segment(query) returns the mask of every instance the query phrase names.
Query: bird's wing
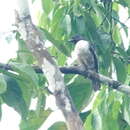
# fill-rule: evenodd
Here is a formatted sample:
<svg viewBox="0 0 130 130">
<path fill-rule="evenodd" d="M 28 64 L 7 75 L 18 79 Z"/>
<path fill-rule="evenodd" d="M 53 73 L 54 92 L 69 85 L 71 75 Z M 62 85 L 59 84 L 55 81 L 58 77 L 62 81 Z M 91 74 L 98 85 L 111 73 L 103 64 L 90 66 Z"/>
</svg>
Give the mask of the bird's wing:
<svg viewBox="0 0 130 130">
<path fill-rule="evenodd" d="M 93 55 L 95 67 L 96 72 L 98 72 L 98 68 L 99 70 L 98 66 L 98 62 L 96 53 L 92 47 L 90 47 L 90 50 Z"/>
</svg>

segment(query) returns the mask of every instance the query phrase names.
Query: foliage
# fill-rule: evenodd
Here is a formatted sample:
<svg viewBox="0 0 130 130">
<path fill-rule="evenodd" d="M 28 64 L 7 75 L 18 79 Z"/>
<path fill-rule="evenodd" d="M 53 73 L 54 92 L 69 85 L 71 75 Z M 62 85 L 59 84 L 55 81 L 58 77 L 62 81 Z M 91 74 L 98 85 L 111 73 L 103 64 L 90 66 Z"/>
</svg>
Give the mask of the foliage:
<svg viewBox="0 0 130 130">
<path fill-rule="evenodd" d="M 130 65 L 129 66 L 130 61 L 129 57 L 130 53 L 130 46 L 127 48 L 125 48 L 125 43 L 121 34 L 120 29 L 123 29 L 128 38 L 128 28 L 125 24 L 120 21 L 118 13 L 121 6 L 128 8 L 128 14 L 130 18 L 130 2 L 127 0 L 108 0 L 109 1 L 104 0 L 98 1 L 100 0 L 41 0 L 41 4 L 42 10 L 39 14 L 37 20 L 38 18 L 39 23 L 38 25 L 44 37 L 44 39 L 49 41 L 53 44 L 47 49 L 51 54 L 55 58 L 58 65 L 61 66 L 68 65 L 67 62 L 68 58 L 71 54 L 73 47 L 68 41 L 70 37 L 78 33 L 83 36 L 92 43 L 96 51 L 98 56 L 100 73 L 112 77 L 113 73 L 114 73 L 118 80 L 124 83 L 129 83 Z M 6 103 L 8 105 L 12 107 L 22 116 L 22 120 L 20 126 L 20 130 L 36 130 L 43 124 L 46 119 L 50 114 L 50 110 L 45 110 L 45 106 L 46 96 L 49 93 L 44 89 L 47 84 L 45 78 L 41 75 L 37 74 L 30 65 L 38 63 L 32 55 L 27 48 L 25 42 L 20 38 L 20 34 L 16 32 L 16 38 L 19 44 L 19 48 L 17 54 L 17 58 L 12 60 L 13 71 L 17 73 L 12 73 L 5 70 L 0 70 L 1 74 L 0 77 L 0 116 L 1 114 L 1 107 L 2 103 Z M 129 101 L 130 97 L 126 95 L 111 89 L 103 85 L 95 101 L 91 110 L 80 114 L 84 122 L 84 126 L 86 130 L 130 130 L 130 105 Z M 68 87 L 73 100 L 78 111 L 81 112 L 91 101 L 93 94 L 90 81 L 79 76 L 65 75 L 64 77 L 66 86 Z M 50 127 L 49 130 L 67 129 L 63 122 L 59 122 Z M 37 106 L 36 110 L 33 111 L 29 109 L 30 103 L 33 98 L 38 98 Z M 36 0 L 31 0 L 35 4 Z"/>
<path fill-rule="evenodd" d="M 54 124 L 47 130 L 67 130 L 67 128 L 64 122 L 59 122 Z"/>
</svg>

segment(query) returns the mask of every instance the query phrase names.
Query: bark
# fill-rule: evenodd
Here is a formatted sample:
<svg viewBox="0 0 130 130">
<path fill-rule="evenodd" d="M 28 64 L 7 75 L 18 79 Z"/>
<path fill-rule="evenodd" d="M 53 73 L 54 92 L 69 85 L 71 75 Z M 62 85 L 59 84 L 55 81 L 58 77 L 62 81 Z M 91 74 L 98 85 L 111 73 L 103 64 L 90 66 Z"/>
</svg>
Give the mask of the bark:
<svg viewBox="0 0 130 130">
<path fill-rule="evenodd" d="M 49 84 L 48 89 L 52 92 L 56 99 L 56 103 L 59 108 L 62 112 L 66 120 L 68 130 L 83 130 L 83 124 L 75 107 L 72 100 L 66 87 L 65 88 L 64 80 L 61 73 L 59 69 L 46 49 L 45 47 L 44 49 L 44 41 L 40 32 L 33 24 L 31 18 L 27 9 L 26 8 L 26 12 L 23 12 L 15 11 L 16 20 L 16 24 L 18 31 L 21 35 L 21 38 L 25 41 L 27 46 L 37 59 L 38 61 L 38 66 L 41 67 L 42 71 L 44 70 L 44 74 Z M 20 5 L 22 0 L 18 0 L 21 2 L 19 3 Z M 27 8 L 27 5 L 26 6 Z"/>
</svg>

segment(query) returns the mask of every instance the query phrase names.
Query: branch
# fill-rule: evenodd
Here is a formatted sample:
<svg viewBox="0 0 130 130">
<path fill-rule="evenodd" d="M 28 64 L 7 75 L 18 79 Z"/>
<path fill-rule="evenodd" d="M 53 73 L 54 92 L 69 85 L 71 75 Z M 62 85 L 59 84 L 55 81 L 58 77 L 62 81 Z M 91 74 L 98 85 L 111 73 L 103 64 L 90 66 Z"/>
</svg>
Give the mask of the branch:
<svg viewBox="0 0 130 130">
<path fill-rule="evenodd" d="M 123 84 L 118 81 L 116 81 L 108 77 L 101 74 L 99 74 L 90 70 L 87 72 L 82 71 L 79 66 L 74 66 L 70 67 L 61 67 L 59 68 L 62 73 L 67 74 L 76 74 L 86 77 L 90 79 L 94 79 L 98 80 L 98 81 L 106 84 L 110 87 L 117 90 L 130 95 L 130 86 Z M 11 65 L 7 64 L 4 64 L 0 63 L 0 69 L 11 70 L 13 71 Z M 43 73 L 42 69 L 41 69 L 37 66 L 33 66 L 34 69 L 36 73 Z"/>
<path fill-rule="evenodd" d="M 92 80 L 98 80 L 98 81 L 106 84 L 110 87 L 117 90 L 130 95 L 130 86 L 120 83 L 122 82 L 116 81 L 108 77 L 101 74 L 99 74 L 90 70 L 89 70 L 86 72 L 80 69 L 80 67 L 76 67 L 78 66 L 74 67 L 61 67 L 60 70 L 62 73 L 67 74 L 78 74 L 88 78 Z"/>
<path fill-rule="evenodd" d="M 28 48 L 37 59 L 38 61 L 38 66 L 40 66 L 43 72 L 44 69 L 44 74 L 47 79 L 49 84 L 48 89 L 52 92 L 55 97 L 57 106 L 62 112 L 66 120 L 68 130 L 83 130 L 83 124 L 75 107 L 73 103 L 67 88 L 65 87 L 64 80 L 61 73 L 59 69 L 56 65 L 51 56 L 45 48 L 44 46 L 44 42 L 41 34 L 39 30 L 33 24 L 31 20 L 31 17 L 27 17 L 30 15 L 28 14 L 25 15 L 27 16 L 21 17 L 20 13 L 16 11 L 16 24 L 18 28 L 18 32 L 20 33 L 23 40 L 25 41 Z"/>
</svg>

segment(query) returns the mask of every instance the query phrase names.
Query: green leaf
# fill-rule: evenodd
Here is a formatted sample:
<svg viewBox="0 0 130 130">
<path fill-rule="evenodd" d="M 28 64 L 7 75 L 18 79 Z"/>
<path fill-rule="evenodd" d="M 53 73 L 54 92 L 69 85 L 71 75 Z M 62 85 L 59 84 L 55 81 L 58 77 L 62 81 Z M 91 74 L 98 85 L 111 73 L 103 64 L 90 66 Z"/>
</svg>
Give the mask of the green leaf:
<svg viewBox="0 0 130 130">
<path fill-rule="evenodd" d="M 36 110 L 37 115 L 40 115 L 40 111 L 43 110 L 44 110 L 46 102 L 46 98 L 44 94 L 40 92 L 39 92 L 37 105 Z"/>
<path fill-rule="evenodd" d="M 31 111 L 30 110 L 29 115 L 27 120 L 22 120 L 20 124 L 20 130 L 38 130 L 39 127 L 40 129 L 40 127 L 48 117 L 50 115 L 51 111 L 50 110 L 46 110 L 46 111 L 41 110 L 39 115 L 37 115 L 35 111 Z"/>
<path fill-rule="evenodd" d="M 123 105 L 122 103 L 123 107 L 123 116 L 125 120 L 129 125 L 130 127 L 130 115 L 129 117 L 130 113 L 130 102 L 129 101 L 130 97 L 126 95 L 125 95 L 123 99 Z"/>
<path fill-rule="evenodd" d="M 7 88 L 7 84 L 4 78 L 3 74 L 0 74 L 0 94 L 4 93 L 5 91 L 6 93 Z"/>
<path fill-rule="evenodd" d="M 129 63 L 127 67 L 128 73 L 130 76 L 130 65 Z"/>
<path fill-rule="evenodd" d="M 118 118 L 119 122 L 120 130 L 130 130 L 127 128 L 130 128 L 127 122 L 123 119 L 123 115 L 121 113 Z"/>
<path fill-rule="evenodd" d="M 49 14 L 52 9 L 53 9 L 54 5 L 53 0 L 41 0 L 43 10 L 44 10 L 46 14 Z"/>
<path fill-rule="evenodd" d="M 98 35 L 96 24 L 95 25 L 94 21 L 91 16 L 87 13 L 85 14 L 84 15 L 84 19 L 86 23 L 86 27 L 88 34 L 87 35 L 89 36 L 89 40 L 93 43 L 97 45 L 96 46 L 102 45 L 103 43 L 99 34 Z M 101 47 L 100 49 L 102 49 Z"/>
<path fill-rule="evenodd" d="M 27 108 L 29 108 L 31 101 L 32 96 L 34 95 L 34 91 L 33 88 L 29 87 L 31 86 L 28 82 L 20 80 L 16 80 L 19 85 L 20 89 L 21 89 L 23 98 L 26 104 Z"/>
<path fill-rule="evenodd" d="M 81 14 L 81 10 L 79 10 L 79 6 L 80 2 L 79 0 L 75 1 L 73 4 L 73 9 L 72 7 L 73 11 L 73 14 L 76 16 L 80 16 Z"/>
<path fill-rule="evenodd" d="M 67 130 L 67 127 L 65 123 L 63 122 L 57 122 L 53 124 L 48 130 Z"/>
<path fill-rule="evenodd" d="M 104 55 L 102 55 L 103 59 L 103 69 L 105 69 L 108 73 L 109 66 L 110 68 L 112 58 L 111 51 L 112 50 L 108 49 L 104 52 Z M 107 56 L 106 57 L 106 55 L 107 55 Z"/>
<path fill-rule="evenodd" d="M 57 6 L 57 8 L 55 8 L 54 12 L 53 10 L 53 17 L 51 23 L 51 33 L 53 33 L 53 35 L 56 31 L 58 27 L 59 25 L 60 27 L 60 25 L 63 21 L 63 20 L 65 17 L 66 16 L 65 9 L 63 6 Z"/>
<path fill-rule="evenodd" d="M 70 75 L 64 75 L 64 80 L 65 84 L 69 84 L 69 83 L 71 80 L 72 79 L 75 77 L 73 74 L 68 74 Z M 74 81 L 73 80 L 73 82 L 74 82 Z"/>
<path fill-rule="evenodd" d="M 108 19 L 107 17 L 103 24 L 103 28 L 105 32 L 109 33 L 111 29 L 111 24 L 109 20 Z"/>
<path fill-rule="evenodd" d="M 16 35 L 16 38 L 18 42 L 18 47 L 17 56 L 17 60 L 18 62 L 30 64 L 33 63 L 34 58 L 32 54 L 28 49 L 26 45 L 24 40 L 21 39 L 21 36 L 18 32 Z"/>
<path fill-rule="evenodd" d="M 93 7 L 94 11 L 96 14 L 95 18 L 96 16 L 99 23 L 100 25 L 103 20 L 104 11 L 103 8 L 99 7 L 95 2 L 94 0 L 91 0 L 91 4 Z"/>
<path fill-rule="evenodd" d="M 130 126 L 128 126 L 124 129 L 126 130 L 130 130 Z"/>
<path fill-rule="evenodd" d="M 126 3 L 128 8 L 130 8 L 130 1 L 129 0 L 125 0 Z"/>
<path fill-rule="evenodd" d="M 56 61 L 57 61 L 59 66 L 63 66 L 66 62 L 67 57 L 60 52 L 56 47 L 52 46 L 50 49 L 49 47 L 49 51 L 51 55 L 55 57 Z"/>
<path fill-rule="evenodd" d="M 114 130 L 119 130 L 120 126 L 119 121 L 118 123 L 120 113 L 122 98 L 122 94 L 118 92 L 114 91 L 107 91 L 109 90 L 105 88 L 101 90 L 96 99 L 94 103 L 93 109 L 91 111 L 91 115 L 90 113 L 86 120 L 85 124 L 84 124 L 86 129 L 93 130 L 109 130 L 114 128 Z"/>
<path fill-rule="evenodd" d="M 92 123 L 91 122 L 93 118 L 92 114 L 90 114 L 87 118 L 86 123 L 85 121 L 84 126 L 85 130 L 94 130 L 92 127 Z"/>
<path fill-rule="evenodd" d="M 68 84 L 68 88 L 70 92 L 70 94 L 73 100 L 75 105 L 76 105 L 76 108 L 80 111 L 88 104 L 91 99 L 92 94 L 93 90 L 91 86 L 90 80 L 89 82 L 88 80 L 83 78 L 84 77 L 78 76 L 76 78 L 74 77 L 71 82 L 72 83 Z"/>
<path fill-rule="evenodd" d="M 83 122 L 85 122 L 87 117 L 88 117 L 91 112 L 92 111 L 88 111 L 86 112 L 80 113 L 80 118 L 81 118 Z"/>
<path fill-rule="evenodd" d="M 122 6 L 127 7 L 128 6 L 126 2 L 126 0 L 125 1 L 123 0 L 119 0 L 119 2 Z"/>
<path fill-rule="evenodd" d="M 60 52 L 67 56 L 69 56 L 69 53 L 67 49 L 62 43 L 64 41 L 59 41 L 53 38 L 53 36 L 46 30 L 42 28 L 41 30 L 42 30 L 44 35 L 46 38 L 47 39 L 57 48 Z"/>
<path fill-rule="evenodd" d="M 113 10 L 117 11 L 118 13 L 119 9 L 119 4 L 117 2 L 113 2 L 112 6 Z"/>
<path fill-rule="evenodd" d="M 101 122 L 102 124 L 101 119 L 101 118 L 98 111 L 96 111 L 92 113 L 88 115 L 88 116 L 84 124 L 85 130 L 105 130 L 107 129 L 102 129 Z"/>
<path fill-rule="evenodd" d="M 122 82 L 125 82 L 127 75 L 125 63 L 124 65 L 123 63 L 119 58 L 113 57 L 113 61 L 115 66 L 117 77 L 118 80 Z"/>
<path fill-rule="evenodd" d="M 85 33 L 86 29 L 85 21 L 84 21 L 83 17 L 76 17 L 75 19 L 76 23 L 76 27 L 78 34 L 84 35 L 83 34 Z"/>
<path fill-rule="evenodd" d="M 88 1 L 84 0 L 81 0 L 82 4 L 82 5 L 86 5 L 87 4 L 91 5 L 91 0 L 86 0 Z"/>
<path fill-rule="evenodd" d="M 21 78 L 23 78 L 23 80 L 27 81 L 31 86 L 29 87 L 35 88 L 33 89 L 38 90 L 38 79 L 37 75 L 34 70 L 30 65 L 26 64 L 21 64 L 12 62 L 11 65 L 13 70 L 18 73 Z"/>
<path fill-rule="evenodd" d="M 0 98 L 0 122 L 2 117 L 2 102 Z M 1 97 L 0 97 L 1 98 Z"/>
<path fill-rule="evenodd" d="M 113 30 L 113 32 L 112 37 L 115 43 L 117 44 L 121 44 L 122 40 L 120 32 L 119 27 L 116 25 Z"/>
<path fill-rule="evenodd" d="M 120 54 L 122 56 L 127 59 L 127 52 L 125 51 L 126 50 L 120 47 L 116 47 L 116 48 Z"/>
<path fill-rule="evenodd" d="M 28 109 L 24 99 L 23 98 L 22 92 L 19 86 L 19 85 L 14 78 L 4 75 L 5 80 L 7 83 L 7 89 L 5 93 L 3 95 L 2 93 L 2 98 L 4 102 L 8 105 L 12 107 L 20 114 L 21 114 L 22 118 L 25 119 L 27 117 Z"/>
<path fill-rule="evenodd" d="M 48 30 L 50 27 L 50 19 L 49 19 L 47 14 L 39 12 L 39 21 L 38 26 L 42 27 Z"/>
<path fill-rule="evenodd" d="M 71 19 L 70 15 L 66 15 L 64 18 L 62 23 L 61 24 L 61 28 L 63 29 L 64 33 L 65 33 L 69 36 L 71 32 Z"/>
<path fill-rule="evenodd" d="M 122 59 L 124 63 L 127 63 L 129 59 L 129 54 L 127 54 L 127 52 L 124 48 L 118 47 L 116 47 L 116 51 L 117 50 L 119 54 L 118 54 Z M 129 71 L 129 70 L 128 69 L 128 71 Z"/>
</svg>

